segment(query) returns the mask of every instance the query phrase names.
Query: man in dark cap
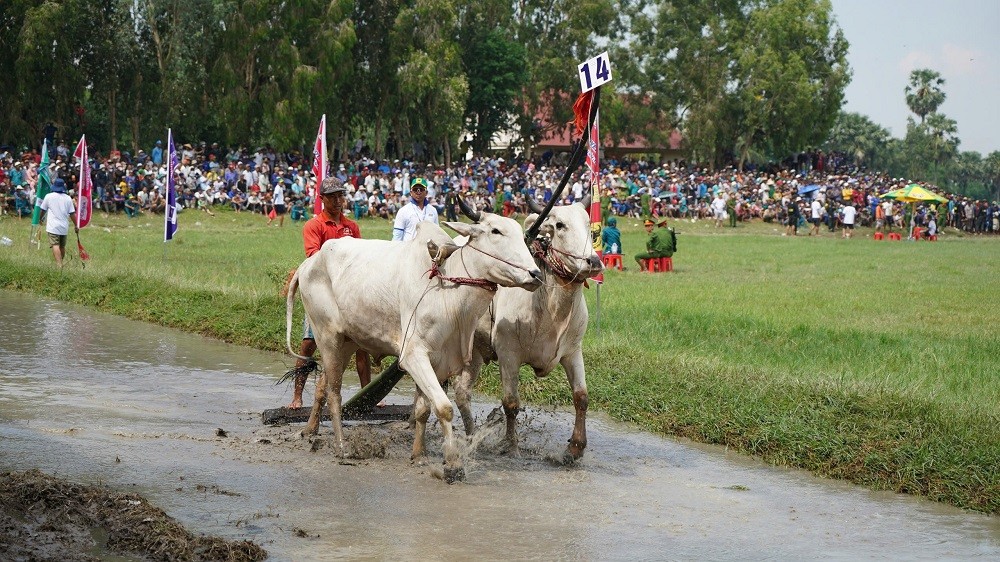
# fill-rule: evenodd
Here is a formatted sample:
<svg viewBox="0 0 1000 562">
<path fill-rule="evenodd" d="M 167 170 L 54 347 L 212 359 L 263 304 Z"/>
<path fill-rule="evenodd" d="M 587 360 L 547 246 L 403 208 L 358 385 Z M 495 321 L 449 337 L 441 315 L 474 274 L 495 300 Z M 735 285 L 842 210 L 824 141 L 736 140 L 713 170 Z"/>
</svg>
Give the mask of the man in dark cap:
<svg viewBox="0 0 1000 562">
<path fill-rule="evenodd" d="M 72 219 L 75 232 L 79 230 L 75 222 L 75 206 L 73 200 L 66 193 L 65 181 L 61 178 L 56 178 L 53 182 L 50 193 L 45 196 L 40 205 L 42 213 L 46 220 L 46 230 L 57 266 L 61 269 L 63 265 L 63 261 L 70 222 Z"/>
<path fill-rule="evenodd" d="M 346 190 L 342 181 L 335 177 L 328 177 L 321 183 L 320 194 L 323 210 L 305 223 L 303 231 L 304 249 L 308 258 L 318 251 L 327 240 L 348 237 L 361 238 L 360 227 L 343 213 Z M 292 372 L 294 376 L 294 385 L 293 398 L 288 408 L 298 408 L 302 406 L 302 395 L 308 374 L 315 368 L 315 362 L 298 358 Z M 366 386 L 371 380 L 370 359 L 366 352 L 358 349 L 355 358 L 361 386 Z M 308 322 L 304 321 L 302 341 L 299 354 L 304 357 L 312 357 L 316 350 L 316 342 Z"/>
<path fill-rule="evenodd" d="M 667 227 L 667 220 L 664 218 L 660 220 L 659 227 L 661 227 L 654 230 L 654 222 L 648 219 L 643 223 L 649 236 L 646 245 L 646 252 L 635 255 L 635 260 L 641 272 L 642 268 L 642 260 L 663 257 L 671 257 L 676 250 L 676 239 L 674 230 Z"/>
</svg>

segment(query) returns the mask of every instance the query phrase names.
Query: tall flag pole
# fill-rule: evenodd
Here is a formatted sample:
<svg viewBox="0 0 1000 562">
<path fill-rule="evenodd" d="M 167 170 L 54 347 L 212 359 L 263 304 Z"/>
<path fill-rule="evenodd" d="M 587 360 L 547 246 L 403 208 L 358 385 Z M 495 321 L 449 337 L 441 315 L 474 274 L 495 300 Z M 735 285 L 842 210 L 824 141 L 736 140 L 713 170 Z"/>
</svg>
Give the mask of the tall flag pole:
<svg viewBox="0 0 1000 562">
<path fill-rule="evenodd" d="M 89 157 L 85 136 L 83 135 L 74 152 L 74 157 L 79 159 L 79 182 L 77 192 L 76 235 L 79 255 L 83 268 L 90 257 L 82 245 L 79 234 L 79 230 L 87 226 L 92 218 L 92 180 L 90 172 Z"/>
<path fill-rule="evenodd" d="M 591 203 L 589 211 L 591 223 L 591 231 L 595 233 L 594 246 L 599 258 L 603 258 L 603 248 L 600 234 L 603 227 L 601 211 L 600 194 L 599 133 L 599 107 L 595 110 L 588 137 L 588 146 L 586 158 L 586 164 L 590 172 L 590 185 Z M 604 279 L 602 272 L 592 278 L 598 283 L 603 283 Z"/>
<path fill-rule="evenodd" d="M 314 144 L 312 173 L 315 179 L 315 183 L 313 187 L 313 211 L 315 215 L 320 214 L 323 209 L 320 194 L 321 183 L 326 178 L 328 166 L 327 165 L 326 123 L 326 115 L 323 113 L 319 127 L 317 137 Z"/>
<path fill-rule="evenodd" d="M 39 239 L 39 228 L 41 213 L 41 202 L 51 189 L 51 180 L 49 174 L 49 166 L 50 162 L 47 144 L 47 140 L 43 141 L 42 158 L 40 162 L 36 186 L 34 210 L 32 214 L 31 231 L 29 242 L 40 246 Z"/>
<path fill-rule="evenodd" d="M 176 198 L 177 198 L 174 174 L 178 163 L 177 153 L 172 136 L 172 130 L 168 128 L 167 143 L 167 166 L 165 196 L 165 219 L 164 242 L 166 243 L 172 239 L 177 229 L 177 209 Z"/>
<path fill-rule="evenodd" d="M 81 229 L 87 226 L 91 220 L 92 216 L 92 181 L 90 169 L 88 149 L 84 134 L 74 152 L 74 157 L 79 159 L 79 181 L 77 197 L 77 211 L 76 215 L 77 227 Z"/>
</svg>

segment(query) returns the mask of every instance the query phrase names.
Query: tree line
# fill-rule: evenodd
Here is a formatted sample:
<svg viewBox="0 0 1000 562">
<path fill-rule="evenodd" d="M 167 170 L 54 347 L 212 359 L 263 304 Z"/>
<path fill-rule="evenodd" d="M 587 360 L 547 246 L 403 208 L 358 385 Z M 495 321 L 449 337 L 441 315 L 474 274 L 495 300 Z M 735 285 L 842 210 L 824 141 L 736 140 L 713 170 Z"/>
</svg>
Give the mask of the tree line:
<svg viewBox="0 0 1000 562">
<path fill-rule="evenodd" d="M 7 0 L 0 18 L 0 74 L 7 81 L 0 102 L 0 143 L 37 142 L 47 122 L 55 123 L 67 139 L 85 132 L 97 147 L 149 147 L 169 125 L 177 138 L 298 149 L 309 146 L 321 114 L 327 115 L 331 149 L 343 154 L 363 134 L 376 157 L 398 157 L 419 142 L 436 161 L 447 161 L 461 145 L 482 152 L 502 133 L 512 135 L 514 147 L 530 148 L 551 125 L 568 122 L 578 85 L 577 64 L 607 48 L 615 78 L 602 97 L 602 127 L 616 144 L 641 136 L 652 145 L 666 146 L 672 129 L 681 129 L 690 160 L 710 166 L 779 160 L 792 152 L 823 146 L 841 119 L 840 109 L 851 72 L 846 59 L 849 46 L 826 0 L 316 0 Z"/>
<path fill-rule="evenodd" d="M 326 113 L 334 142 L 341 147 L 365 133 L 378 154 L 391 131 L 404 147 L 418 141 L 446 153 L 456 147 L 463 130 L 474 149 L 484 150 L 496 134 L 510 127 L 520 146 L 530 146 L 543 132 L 543 123 L 566 123 L 578 88 L 577 64 L 608 47 L 615 70 L 614 90 L 604 97 L 603 122 L 618 141 L 639 133 L 655 144 L 665 142 L 674 126 L 690 131 L 689 144 L 697 159 L 716 162 L 733 155 L 744 158 L 820 142 L 840 102 L 849 74 L 845 59 L 848 44 L 834 24 L 827 0 L 661 0 L 365 0 L 7 0 L 0 37 L 0 74 L 8 78 L 8 93 L 0 98 L 0 134 L 6 142 L 36 137 L 49 120 L 74 136 L 84 131 L 102 145 L 148 146 L 169 124 L 180 138 L 301 148 L 312 139 L 319 114 Z"/>
<path fill-rule="evenodd" d="M 828 147 L 848 154 L 860 165 L 869 169 L 882 170 L 894 176 L 930 181 L 953 192 L 979 199 L 1000 199 L 1000 149 L 984 156 L 974 151 L 961 151 L 956 121 L 939 111 L 946 98 L 945 81 L 938 72 L 925 68 L 913 70 L 901 98 L 913 114 L 908 120 L 904 138 L 894 138 L 886 128 L 857 113 L 841 112 L 829 134 Z"/>
</svg>

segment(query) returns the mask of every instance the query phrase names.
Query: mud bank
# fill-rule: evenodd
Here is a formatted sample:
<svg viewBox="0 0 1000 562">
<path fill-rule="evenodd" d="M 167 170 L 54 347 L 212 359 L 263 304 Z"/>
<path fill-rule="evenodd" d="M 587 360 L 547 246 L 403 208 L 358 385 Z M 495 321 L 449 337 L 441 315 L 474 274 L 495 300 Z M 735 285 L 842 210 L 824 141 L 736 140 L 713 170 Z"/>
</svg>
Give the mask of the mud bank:
<svg viewBox="0 0 1000 562">
<path fill-rule="evenodd" d="M 37 470 L 0 473 L 0 560 L 40 560 L 91 561 L 115 559 L 115 555 L 126 555 L 131 559 L 159 561 L 208 561 L 251 562 L 267 559 L 267 551 L 249 540 L 231 541 L 211 536 L 196 536 L 138 494 L 122 493 L 102 487 L 77 484 L 47 475 Z"/>
</svg>

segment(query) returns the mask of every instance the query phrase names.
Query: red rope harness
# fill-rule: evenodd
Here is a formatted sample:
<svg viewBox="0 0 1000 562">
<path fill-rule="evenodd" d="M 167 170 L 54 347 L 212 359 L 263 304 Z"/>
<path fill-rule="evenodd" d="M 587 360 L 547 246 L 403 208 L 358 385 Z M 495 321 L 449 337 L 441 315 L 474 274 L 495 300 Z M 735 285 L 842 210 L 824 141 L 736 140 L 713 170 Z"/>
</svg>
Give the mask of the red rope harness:
<svg viewBox="0 0 1000 562">
<path fill-rule="evenodd" d="M 438 263 L 433 261 L 431 268 L 428 270 L 430 279 L 438 277 L 445 281 L 451 282 L 459 285 L 463 285 L 477 287 L 485 289 L 491 292 L 495 292 L 499 289 L 497 284 L 488 280 L 464 277 L 450 277 L 441 275 Z"/>
<path fill-rule="evenodd" d="M 583 282 L 587 280 L 579 281 L 577 279 L 578 275 L 571 272 L 567 268 L 563 259 L 552 252 L 556 252 L 571 257 L 582 259 L 582 257 L 560 251 L 550 247 L 547 249 L 537 238 L 532 244 L 531 249 L 533 256 L 543 261 L 556 276 L 568 283 Z"/>
</svg>

